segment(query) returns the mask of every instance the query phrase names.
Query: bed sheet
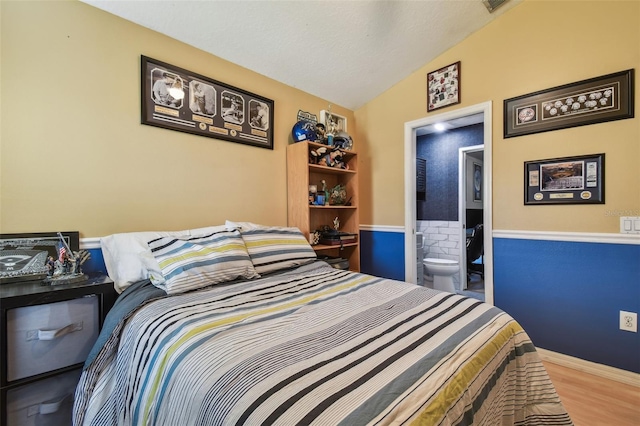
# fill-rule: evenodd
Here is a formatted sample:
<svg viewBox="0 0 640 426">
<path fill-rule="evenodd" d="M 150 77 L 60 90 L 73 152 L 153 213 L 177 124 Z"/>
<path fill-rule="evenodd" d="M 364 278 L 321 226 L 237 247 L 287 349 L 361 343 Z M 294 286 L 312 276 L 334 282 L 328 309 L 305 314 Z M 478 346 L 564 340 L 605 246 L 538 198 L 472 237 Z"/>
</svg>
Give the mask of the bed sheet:
<svg viewBox="0 0 640 426">
<path fill-rule="evenodd" d="M 74 402 L 74 425 L 148 425 L 366 425 L 417 424 L 432 425 L 572 425 L 527 333 L 506 313 L 484 302 L 393 280 L 334 269 L 321 261 L 282 274 L 148 301 L 122 317 L 83 371 Z"/>
</svg>

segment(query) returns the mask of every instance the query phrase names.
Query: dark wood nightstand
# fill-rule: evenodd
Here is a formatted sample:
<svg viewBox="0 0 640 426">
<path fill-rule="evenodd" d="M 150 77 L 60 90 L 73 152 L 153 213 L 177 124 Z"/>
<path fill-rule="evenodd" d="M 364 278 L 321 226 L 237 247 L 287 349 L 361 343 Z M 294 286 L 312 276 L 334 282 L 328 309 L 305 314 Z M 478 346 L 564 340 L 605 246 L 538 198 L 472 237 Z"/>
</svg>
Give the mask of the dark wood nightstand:
<svg viewBox="0 0 640 426">
<path fill-rule="evenodd" d="M 0 424 L 9 425 L 53 424 L 60 425 L 71 424 L 71 411 L 73 403 L 73 396 L 83 363 L 97 338 L 107 313 L 114 303 L 117 296 L 112 281 L 106 276 L 99 276 L 80 283 L 49 286 L 36 282 L 26 282 L 0 285 Z"/>
</svg>

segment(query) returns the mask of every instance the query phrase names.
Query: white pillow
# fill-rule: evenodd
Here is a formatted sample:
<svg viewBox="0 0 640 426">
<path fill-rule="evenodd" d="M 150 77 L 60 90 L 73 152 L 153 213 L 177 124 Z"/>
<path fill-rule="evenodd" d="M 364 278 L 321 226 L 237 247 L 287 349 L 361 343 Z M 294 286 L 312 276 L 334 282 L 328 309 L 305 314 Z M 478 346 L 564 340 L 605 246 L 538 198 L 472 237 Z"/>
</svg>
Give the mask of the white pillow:
<svg viewBox="0 0 640 426">
<path fill-rule="evenodd" d="M 246 231 L 259 228 L 263 228 L 267 227 L 265 225 L 261 225 L 249 222 L 238 222 L 226 220 L 225 225 L 226 226 L 228 230 L 239 229 L 242 231 Z"/>
<path fill-rule="evenodd" d="M 160 271 L 160 267 L 152 254 L 147 242 L 162 237 L 173 237 L 184 238 L 184 237 L 205 235 L 212 232 L 227 230 L 225 225 L 211 227 L 199 228 L 191 230 L 155 232 L 138 232 L 114 234 L 101 238 L 101 244 L 105 265 L 110 279 L 114 281 L 114 287 L 119 294 L 135 282 L 149 278 L 149 271 Z"/>
</svg>

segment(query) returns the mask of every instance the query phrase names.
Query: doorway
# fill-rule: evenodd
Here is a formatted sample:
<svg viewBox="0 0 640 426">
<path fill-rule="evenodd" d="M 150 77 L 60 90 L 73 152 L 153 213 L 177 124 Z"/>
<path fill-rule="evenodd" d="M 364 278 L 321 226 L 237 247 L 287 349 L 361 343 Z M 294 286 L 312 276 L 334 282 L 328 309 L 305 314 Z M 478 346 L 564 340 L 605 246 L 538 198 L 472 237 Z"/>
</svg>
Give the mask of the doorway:
<svg viewBox="0 0 640 426">
<path fill-rule="evenodd" d="M 405 174 L 405 281 L 417 283 L 416 236 L 416 141 L 420 129 L 440 123 L 444 123 L 463 119 L 480 114 L 481 120 L 484 124 L 483 129 L 483 144 L 484 149 L 482 173 L 483 192 L 482 197 L 482 211 L 484 231 L 484 253 L 483 257 L 484 269 L 485 302 L 493 304 L 492 233 L 492 214 L 491 210 L 492 200 L 491 186 L 492 178 L 491 157 L 492 119 L 491 112 L 493 104 L 490 101 L 483 103 L 440 114 L 431 116 L 405 123 L 404 133 L 405 137 L 404 157 Z M 461 241 L 465 241 L 466 230 L 459 228 Z M 461 225 L 465 222 L 462 216 L 460 220 Z"/>
</svg>

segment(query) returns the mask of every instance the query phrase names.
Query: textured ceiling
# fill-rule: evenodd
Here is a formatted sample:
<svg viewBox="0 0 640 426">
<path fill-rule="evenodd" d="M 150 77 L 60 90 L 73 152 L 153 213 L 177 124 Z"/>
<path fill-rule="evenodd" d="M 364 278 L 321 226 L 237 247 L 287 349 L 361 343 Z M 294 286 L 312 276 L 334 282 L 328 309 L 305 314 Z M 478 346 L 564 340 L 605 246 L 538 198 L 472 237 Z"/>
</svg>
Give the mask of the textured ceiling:
<svg viewBox="0 0 640 426">
<path fill-rule="evenodd" d="M 186 0 L 81 0 L 84 2 L 203 50 L 278 81 L 352 110 L 357 109 L 520 2 L 522 0 L 510 0 L 492 13 L 488 12 L 481 0 L 361 1 L 288 1 L 266 0 L 256 1 Z"/>
</svg>

